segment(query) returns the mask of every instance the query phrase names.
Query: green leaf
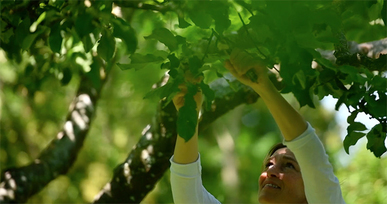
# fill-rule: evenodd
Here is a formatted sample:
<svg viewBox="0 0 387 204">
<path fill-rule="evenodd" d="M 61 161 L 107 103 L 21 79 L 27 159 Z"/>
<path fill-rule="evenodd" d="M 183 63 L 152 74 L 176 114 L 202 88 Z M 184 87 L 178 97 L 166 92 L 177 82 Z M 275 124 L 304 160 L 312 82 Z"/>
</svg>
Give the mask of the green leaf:
<svg viewBox="0 0 387 204">
<path fill-rule="evenodd" d="M 50 34 L 49 37 L 49 44 L 52 51 L 56 53 L 60 53 L 61 49 L 62 42 L 63 40 L 61 34 L 60 22 L 56 22 L 51 28 Z"/>
<path fill-rule="evenodd" d="M 155 39 L 166 45 L 169 49 L 171 51 L 173 51 L 177 49 L 178 43 L 176 38 L 175 37 L 168 29 L 164 28 L 157 28 L 153 30 L 152 34 L 144 38 L 147 39 Z"/>
<path fill-rule="evenodd" d="M 174 53 L 172 55 L 171 53 L 168 57 L 169 60 L 171 64 L 170 65 L 170 69 L 174 69 L 179 67 L 180 65 L 180 60 L 176 57 Z"/>
<path fill-rule="evenodd" d="M 92 39 L 90 35 L 86 35 L 81 39 L 85 52 L 88 53 L 94 46 L 94 42 L 93 44 Z"/>
<path fill-rule="evenodd" d="M 27 33 L 27 34 L 23 41 L 22 42 L 21 48 L 24 50 L 28 50 L 31 46 L 32 44 L 39 35 L 45 31 L 45 29 L 40 29 L 34 33 L 30 34 L 32 33 Z"/>
<path fill-rule="evenodd" d="M 97 48 L 98 55 L 104 59 L 106 61 L 110 61 L 112 58 L 114 54 L 116 46 L 115 40 L 113 36 L 107 31 L 104 31 L 100 40 L 99 44 Z"/>
<path fill-rule="evenodd" d="M 100 69 L 101 65 L 98 62 L 98 60 L 93 60 L 93 62 L 90 66 L 90 71 L 86 73 L 86 75 L 92 83 L 93 87 L 98 90 L 101 88 L 102 84 L 100 73 Z"/>
<path fill-rule="evenodd" d="M 16 44 L 17 42 L 20 47 L 23 47 L 23 42 L 24 42 L 26 37 L 30 34 L 29 30 L 30 24 L 30 18 L 25 18 L 18 24 L 15 30 L 15 38 Z"/>
<path fill-rule="evenodd" d="M 383 132 L 382 124 L 376 124 L 367 135 L 367 141 L 368 139 L 367 145 L 367 149 L 368 149 L 372 152 L 373 152 L 376 157 L 379 157 L 387 151 L 387 149 L 385 145 L 386 136 L 386 132 Z"/>
<path fill-rule="evenodd" d="M 72 76 L 72 73 L 70 69 L 66 67 L 67 68 L 64 68 L 62 72 L 63 76 L 61 80 L 61 84 L 63 85 L 67 85 L 71 80 Z"/>
<path fill-rule="evenodd" d="M 205 104 L 206 109 L 209 110 L 211 109 L 212 102 L 215 98 L 215 92 L 209 87 L 210 86 L 206 84 L 202 81 L 200 84 L 200 87 L 203 92 L 203 95 L 204 93 L 206 103 Z"/>
<path fill-rule="evenodd" d="M 31 24 L 33 25 L 30 26 L 30 32 L 32 33 L 36 31 L 37 27 L 46 17 L 47 12 L 43 12 L 35 22 Z"/>
<path fill-rule="evenodd" d="M 184 18 L 179 17 L 178 20 L 179 24 L 179 28 L 186 28 L 190 26 L 192 25 L 187 22 L 187 20 L 186 22 Z"/>
<path fill-rule="evenodd" d="M 215 29 L 218 33 L 222 34 L 226 29 L 230 27 L 231 23 L 231 22 L 229 19 L 229 15 L 228 11 L 229 7 L 226 3 L 225 5 L 225 1 L 210 1 L 210 8 L 207 10 L 209 11 L 212 18 L 214 19 L 215 23 Z"/>
<path fill-rule="evenodd" d="M 194 56 L 190 58 L 189 59 L 189 68 L 191 72 L 191 73 L 195 75 L 199 73 L 199 70 L 203 65 L 202 61 L 195 55 L 196 56 Z"/>
<path fill-rule="evenodd" d="M 300 104 L 300 107 L 307 105 L 312 108 L 315 108 L 314 102 L 313 101 L 312 96 L 309 90 L 310 89 L 296 89 L 292 91 L 294 95 L 297 99 Z"/>
<path fill-rule="evenodd" d="M 207 13 L 202 9 L 199 8 L 194 10 L 189 11 L 189 16 L 193 23 L 195 23 L 195 25 L 201 28 L 206 29 L 210 28 L 211 24 L 212 24 L 212 20 L 213 20 L 210 14 Z"/>
<path fill-rule="evenodd" d="M 370 114 L 375 118 L 380 118 L 380 119 L 387 116 L 387 96 L 385 92 L 377 92 L 378 98 L 377 100 L 376 98 L 375 93 L 371 95 L 366 95 L 365 98 L 367 102 L 366 106 L 369 111 Z"/>
<path fill-rule="evenodd" d="M 343 142 L 343 145 L 345 150 L 348 155 L 349 153 L 349 147 L 356 144 L 358 140 L 362 138 L 365 134 L 366 133 L 356 132 L 352 132 L 348 134 L 345 138 Z"/>
<path fill-rule="evenodd" d="M 355 119 L 356 118 L 358 113 L 360 112 L 356 110 L 356 111 L 351 112 L 350 116 L 348 116 L 347 121 L 348 124 L 353 124 Z"/>
<path fill-rule="evenodd" d="M 196 103 L 194 99 L 194 95 L 195 95 L 197 91 L 196 87 L 191 85 L 191 86 L 187 85 L 188 91 L 184 98 L 184 106 L 180 108 L 179 113 L 178 111 L 177 127 L 177 131 L 179 136 L 183 138 L 186 142 L 190 140 L 193 136 L 195 134 L 197 122 L 198 122 L 198 117 L 196 107 Z"/>
<path fill-rule="evenodd" d="M 332 70 L 336 70 L 335 64 L 334 66 L 333 63 L 327 59 L 320 57 L 315 59 L 317 63 L 323 66 Z"/>
<path fill-rule="evenodd" d="M 347 92 L 344 92 L 343 94 L 338 100 L 335 105 L 335 110 L 338 111 L 340 107 L 347 99 Z"/>
<path fill-rule="evenodd" d="M 9 43 L 9 39 L 14 35 L 14 29 L 8 28 L 9 24 L 2 20 L 4 19 L 2 17 L 0 20 L 0 33 L 1 31 L 0 39 L 1 41 L 8 44 Z"/>
<path fill-rule="evenodd" d="M 359 122 L 352 122 L 354 123 L 349 123 L 351 124 L 347 127 L 347 131 L 349 135 L 351 132 L 358 131 L 363 131 L 367 130 L 366 126 L 363 124 Z"/>
<path fill-rule="evenodd" d="M 166 100 L 163 107 L 165 107 L 171 102 L 173 98 L 180 90 L 178 86 L 183 83 L 183 78 L 179 78 L 175 79 L 169 78 L 168 82 L 164 85 L 155 89 L 153 89 L 147 93 L 146 94 L 144 97 L 144 99 L 150 99 L 155 97 L 158 99 Z"/>
<path fill-rule="evenodd" d="M 304 73 L 303 70 L 300 70 L 294 75 L 293 80 L 293 84 L 296 84 L 295 81 L 297 79 L 299 83 L 300 84 L 302 89 L 305 89 L 306 87 L 306 78 Z"/>
<path fill-rule="evenodd" d="M 93 20 L 93 16 L 87 12 L 85 12 L 78 15 L 79 16 L 74 16 L 74 27 L 80 39 L 92 32 L 94 29 L 95 28 L 92 22 Z"/>
<path fill-rule="evenodd" d="M 179 45 L 182 44 L 184 45 L 186 42 L 186 38 L 183 37 L 179 35 L 176 35 L 175 37 L 177 42 Z"/>
<path fill-rule="evenodd" d="M 112 23 L 114 27 L 113 35 L 117 38 L 118 38 L 122 39 L 125 44 L 127 49 L 130 54 L 134 53 L 136 51 L 138 42 L 137 39 L 136 34 L 134 30 L 129 23 L 120 18 L 114 18 L 112 21 Z"/>
<path fill-rule="evenodd" d="M 138 53 L 134 53 L 131 57 L 130 56 L 131 62 L 130 64 L 123 64 L 117 63 L 117 64 L 121 70 L 133 69 L 138 70 L 146 68 L 153 65 L 154 66 L 160 66 L 160 65 L 164 60 L 164 58 L 152 54 L 148 54 L 144 55 Z"/>
</svg>

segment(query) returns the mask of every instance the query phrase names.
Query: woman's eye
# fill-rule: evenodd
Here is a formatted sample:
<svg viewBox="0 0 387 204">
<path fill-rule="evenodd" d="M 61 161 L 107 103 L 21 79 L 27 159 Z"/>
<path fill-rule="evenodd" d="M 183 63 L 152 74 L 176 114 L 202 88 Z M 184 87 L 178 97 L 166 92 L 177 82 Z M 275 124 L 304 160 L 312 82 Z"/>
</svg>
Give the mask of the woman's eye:
<svg viewBox="0 0 387 204">
<path fill-rule="evenodd" d="M 271 162 L 267 162 L 269 163 L 266 163 L 265 167 L 268 168 L 274 164 Z"/>
<path fill-rule="evenodd" d="M 286 163 L 286 165 L 285 166 L 289 168 L 295 169 L 295 166 L 291 163 Z"/>
</svg>

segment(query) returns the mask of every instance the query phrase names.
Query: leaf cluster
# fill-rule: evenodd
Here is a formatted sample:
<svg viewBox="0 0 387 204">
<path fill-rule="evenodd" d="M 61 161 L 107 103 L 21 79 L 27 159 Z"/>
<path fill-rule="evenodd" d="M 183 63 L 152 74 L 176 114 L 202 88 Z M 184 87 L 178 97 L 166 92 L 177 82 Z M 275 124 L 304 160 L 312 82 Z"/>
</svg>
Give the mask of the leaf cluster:
<svg viewBox="0 0 387 204">
<path fill-rule="evenodd" d="M 367 147 L 378 157 L 387 151 L 384 143 L 386 132 L 386 95 L 385 64 L 365 58 L 361 63 L 349 52 L 347 39 L 361 42 L 386 38 L 385 26 L 370 23 L 384 18 L 382 14 L 385 6 L 385 1 L 250 1 L 191 1 L 187 0 L 143 1 L 117 1 L 116 6 L 128 8 L 138 13 L 146 13 L 148 19 L 157 19 L 146 28 L 151 30 L 147 35 L 138 36 L 130 23 L 112 13 L 113 5 L 111 1 L 10 1 L 2 2 L 1 15 L 1 47 L 7 54 L 7 58 L 21 62 L 23 52 L 30 55 L 35 63 L 28 63 L 24 71 L 29 80 L 34 79 L 30 84 L 35 84 L 44 77 L 53 75 L 66 84 L 74 73 L 84 73 L 93 78 L 98 87 L 98 68 L 103 67 L 109 69 L 116 65 L 123 70 L 132 69 L 138 70 L 150 67 L 159 67 L 169 74 L 169 80 L 164 86 L 147 94 L 145 98 L 157 97 L 170 101 L 179 90 L 178 85 L 187 82 L 184 76 L 188 70 L 195 76 L 204 76 L 203 83 L 192 85 L 192 90 L 202 89 L 206 99 L 205 105 L 208 109 L 216 94 L 208 85 L 212 81 L 219 78 L 231 81 L 222 65 L 231 50 L 235 48 L 243 49 L 260 59 L 270 68 L 278 65 L 284 93 L 292 92 L 301 105 L 314 107 L 314 97 L 321 99 L 330 95 L 338 100 L 336 108 L 344 105 L 353 113 L 347 118 L 350 124 L 344 144 L 346 150 L 360 138 L 367 135 L 368 143 Z M 178 131 L 188 141 L 197 122 L 189 116 L 192 106 L 193 95 L 188 93 L 186 106 L 180 116 L 185 117 Z M 363 133 L 365 126 L 354 120 L 361 111 L 380 122 L 367 133 Z M 335 49 L 336 63 L 325 59 L 318 50 L 330 50 Z M 152 51 L 145 49 L 138 43 L 141 39 L 154 45 Z M 318 66 L 312 67 L 313 62 L 317 62 Z"/>
</svg>

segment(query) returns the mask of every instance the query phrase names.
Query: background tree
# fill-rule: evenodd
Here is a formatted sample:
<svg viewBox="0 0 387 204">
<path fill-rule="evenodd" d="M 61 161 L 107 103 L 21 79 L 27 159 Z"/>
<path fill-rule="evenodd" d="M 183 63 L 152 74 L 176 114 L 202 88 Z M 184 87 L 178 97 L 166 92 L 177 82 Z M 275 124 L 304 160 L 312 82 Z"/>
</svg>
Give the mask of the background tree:
<svg viewBox="0 0 387 204">
<path fill-rule="evenodd" d="M 361 138 L 366 136 L 368 149 L 378 158 L 386 151 L 386 54 L 385 1 L 311 1 L 113 1 L 1 1 L 1 47 L 2 51 L 1 86 L 1 169 L 0 200 L 7 202 L 25 202 L 33 195 L 31 202 L 141 202 L 168 168 L 176 132 L 188 139 L 195 122 L 187 118 L 191 109 L 189 105 L 177 117 L 170 101 L 187 70 L 204 77 L 204 82 L 199 85 L 206 97 L 201 133 L 207 136 L 200 141 L 207 151 L 203 155 L 205 181 L 214 194 L 223 202 L 252 202 L 257 196 L 253 193 L 230 194 L 226 192 L 244 192 L 255 187 L 248 182 L 261 168 L 255 161 L 259 161 L 268 147 L 276 141 L 267 134 L 277 134 L 273 121 L 261 119 L 271 117 L 256 103 L 257 97 L 250 90 L 234 81 L 227 73 L 222 64 L 231 49 L 240 48 L 259 58 L 271 69 L 274 82 L 283 93 L 292 93 L 301 106 L 318 107 L 312 112 L 321 112 L 316 122 L 312 115 L 308 117 L 324 139 L 331 126 L 332 116 L 325 116 L 318 101 L 329 95 L 337 99 L 336 107 L 345 106 L 349 110 L 347 134 L 343 144 L 346 151 Z M 159 190 L 162 196 L 150 195 L 147 202 L 171 202 L 170 192 Z M 359 114 L 364 114 L 378 122 L 368 128 L 356 119 Z M 385 186 L 387 176 L 382 173 L 373 187 Z M 341 147 L 327 141 L 332 153 Z M 238 108 L 224 116 L 227 112 L 243 103 L 256 104 Z M 221 176 L 224 185 L 211 181 Z M 378 159 L 375 168 L 384 168 Z M 128 146 L 134 147 L 126 157 Z M 311 114 L 304 107 L 304 115 Z M 380 194 L 372 202 L 384 197 Z M 214 126 L 208 125 L 218 119 Z M 70 108 L 65 118 L 68 104 Z M 164 177 L 160 185 L 166 182 Z"/>
</svg>

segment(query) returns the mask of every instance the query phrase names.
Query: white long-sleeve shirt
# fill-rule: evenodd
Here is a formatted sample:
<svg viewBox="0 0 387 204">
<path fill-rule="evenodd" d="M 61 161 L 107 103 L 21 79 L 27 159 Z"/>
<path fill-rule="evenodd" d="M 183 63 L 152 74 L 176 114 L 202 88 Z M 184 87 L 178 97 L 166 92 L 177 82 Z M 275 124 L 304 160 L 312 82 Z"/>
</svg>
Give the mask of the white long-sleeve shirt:
<svg viewBox="0 0 387 204">
<path fill-rule="evenodd" d="M 291 141 L 286 141 L 282 142 L 294 153 L 300 167 L 305 189 L 306 198 L 309 204 L 316 203 L 321 203 L 344 204 L 345 202 L 343 199 L 339 182 L 333 171 L 333 168 L 328 159 L 328 157 L 322 144 L 316 134 L 314 129 L 308 124 L 307 130 L 295 139 Z M 182 203 L 221 203 L 203 187 L 201 177 L 201 171 L 200 156 L 197 161 L 189 164 L 178 164 L 173 162 L 173 156 L 170 160 L 171 164 L 171 183 L 174 202 L 179 204 Z"/>
</svg>

